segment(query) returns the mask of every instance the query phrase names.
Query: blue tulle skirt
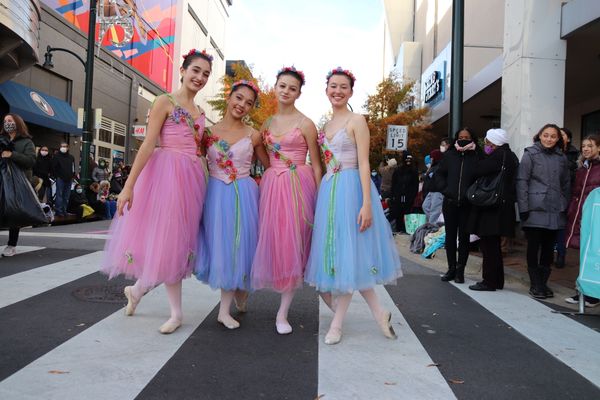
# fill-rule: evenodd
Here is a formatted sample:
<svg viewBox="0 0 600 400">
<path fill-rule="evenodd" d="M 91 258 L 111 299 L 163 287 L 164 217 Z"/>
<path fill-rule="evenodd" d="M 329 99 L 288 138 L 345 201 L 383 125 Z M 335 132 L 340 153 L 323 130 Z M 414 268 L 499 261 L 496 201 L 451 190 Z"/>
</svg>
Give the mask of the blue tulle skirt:
<svg viewBox="0 0 600 400">
<path fill-rule="evenodd" d="M 358 216 L 362 203 L 362 190 L 358 169 L 349 169 L 342 171 L 328 180 L 322 179 L 318 194 L 312 240 L 312 245 L 304 280 L 321 292 L 348 293 L 357 290 L 369 289 L 378 284 L 391 284 L 402 275 L 400 259 L 389 223 L 385 216 L 374 184 L 370 180 L 373 221 L 371 227 L 359 233 Z"/>
<path fill-rule="evenodd" d="M 201 230 L 199 237 L 197 262 L 194 272 L 197 278 L 214 289 L 235 290 L 250 290 L 250 273 L 258 238 L 258 186 L 252 178 L 242 178 L 233 183 L 228 184 L 210 176 L 205 200 Z"/>
</svg>

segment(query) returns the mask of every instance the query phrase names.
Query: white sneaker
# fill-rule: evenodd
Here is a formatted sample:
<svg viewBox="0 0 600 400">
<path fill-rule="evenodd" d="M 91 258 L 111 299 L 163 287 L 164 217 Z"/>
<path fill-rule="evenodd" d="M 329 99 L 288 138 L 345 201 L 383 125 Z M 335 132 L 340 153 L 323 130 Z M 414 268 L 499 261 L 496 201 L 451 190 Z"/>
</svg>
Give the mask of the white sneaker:
<svg viewBox="0 0 600 400">
<path fill-rule="evenodd" d="M 2 254 L 3 257 L 11 257 L 15 255 L 16 255 L 16 247 L 14 246 L 7 245 L 3 251 Z"/>
</svg>

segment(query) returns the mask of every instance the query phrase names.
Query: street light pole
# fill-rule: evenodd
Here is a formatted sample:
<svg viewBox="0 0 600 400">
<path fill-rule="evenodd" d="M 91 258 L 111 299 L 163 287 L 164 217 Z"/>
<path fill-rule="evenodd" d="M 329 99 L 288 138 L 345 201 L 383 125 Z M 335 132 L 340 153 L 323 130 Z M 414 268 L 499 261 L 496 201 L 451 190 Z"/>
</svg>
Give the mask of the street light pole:
<svg viewBox="0 0 600 400">
<path fill-rule="evenodd" d="M 96 22 L 97 0 L 90 0 L 88 40 L 87 45 L 87 60 L 85 64 L 85 81 L 84 104 L 84 116 L 83 121 L 82 144 L 81 169 L 80 177 L 82 186 L 87 191 L 91 182 L 91 175 L 89 158 L 90 158 L 91 145 L 93 141 L 92 95 L 93 89 L 94 56 L 96 31 Z"/>
<path fill-rule="evenodd" d="M 453 138 L 454 136 L 462 126 L 463 114 L 463 78 L 464 56 L 464 0 L 453 0 L 452 17 L 452 38 L 451 61 L 450 106 L 450 112 L 449 137 Z"/>
</svg>

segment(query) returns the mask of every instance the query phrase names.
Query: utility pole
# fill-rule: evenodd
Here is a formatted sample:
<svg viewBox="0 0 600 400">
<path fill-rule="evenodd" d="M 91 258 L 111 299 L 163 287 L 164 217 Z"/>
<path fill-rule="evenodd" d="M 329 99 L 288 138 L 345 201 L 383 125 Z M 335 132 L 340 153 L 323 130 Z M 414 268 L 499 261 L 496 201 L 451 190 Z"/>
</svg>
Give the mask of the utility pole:
<svg viewBox="0 0 600 400">
<path fill-rule="evenodd" d="M 450 105 L 450 111 L 449 116 L 450 120 L 449 127 L 449 137 L 454 138 L 454 136 L 463 125 L 463 78 L 464 56 L 464 0 L 453 0 L 452 15 L 452 38 L 451 61 Z"/>
</svg>

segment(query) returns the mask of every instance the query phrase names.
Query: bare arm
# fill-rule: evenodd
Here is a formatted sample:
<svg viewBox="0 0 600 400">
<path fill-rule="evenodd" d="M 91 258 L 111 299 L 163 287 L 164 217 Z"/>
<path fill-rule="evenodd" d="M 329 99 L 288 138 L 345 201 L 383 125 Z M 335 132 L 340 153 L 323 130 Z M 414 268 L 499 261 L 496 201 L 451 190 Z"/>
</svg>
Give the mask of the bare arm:
<svg viewBox="0 0 600 400">
<path fill-rule="evenodd" d="M 320 185 L 323 173 L 323 168 L 321 163 L 321 159 L 319 146 L 317 140 L 317 131 L 315 125 L 310 119 L 306 118 L 302 125 L 302 132 L 305 139 L 307 143 L 308 147 L 311 164 L 315 178 L 317 189 Z"/>
<path fill-rule="evenodd" d="M 270 166 L 270 161 L 263 142 L 262 137 L 259 131 L 253 130 L 251 137 L 254 149 L 255 155 L 257 158 L 266 169 Z"/>
<path fill-rule="evenodd" d="M 370 141 L 370 133 L 365 119 L 363 116 L 355 114 L 350 122 L 349 126 L 353 130 L 355 139 L 357 146 L 359 172 L 362 191 L 363 204 L 359 213 L 358 220 L 361 232 L 369 228 L 372 222 L 372 203 L 370 187 L 371 183 L 370 174 L 369 151 Z"/>
</svg>

